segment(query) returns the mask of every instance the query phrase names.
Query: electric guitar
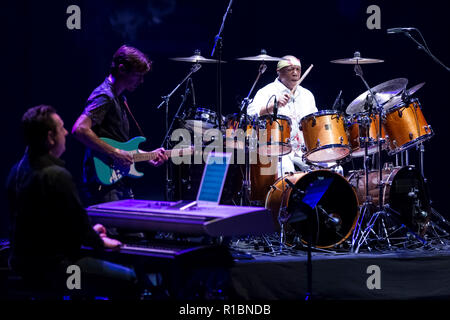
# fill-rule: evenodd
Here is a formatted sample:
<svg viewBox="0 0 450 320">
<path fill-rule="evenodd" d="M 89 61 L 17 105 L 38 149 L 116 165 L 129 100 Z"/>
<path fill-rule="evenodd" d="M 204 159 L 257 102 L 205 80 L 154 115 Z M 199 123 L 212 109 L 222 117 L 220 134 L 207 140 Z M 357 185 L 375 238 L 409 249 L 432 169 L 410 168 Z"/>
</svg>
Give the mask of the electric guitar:
<svg viewBox="0 0 450 320">
<path fill-rule="evenodd" d="M 111 146 L 121 150 L 128 151 L 133 158 L 133 163 L 128 168 L 124 167 L 119 167 L 106 161 L 97 156 L 93 156 L 95 171 L 99 182 L 104 185 L 111 185 L 117 182 L 125 176 L 128 176 L 134 178 L 141 178 L 144 174 L 136 170 L 135 165 L 136 162 L 149 161 L 157 158 L 157 152 L 140 152 L 138 147 L 140 143 L 144 142 L 147 138 L 140 136 L 138 136 L 126 142 L 121 142 L 108 138 L 99 138 Z M 193 147 L 187 147 L 189 148 L 166 150 L 164 154 L 170 157 L 193 154 Z"/>
</svg>

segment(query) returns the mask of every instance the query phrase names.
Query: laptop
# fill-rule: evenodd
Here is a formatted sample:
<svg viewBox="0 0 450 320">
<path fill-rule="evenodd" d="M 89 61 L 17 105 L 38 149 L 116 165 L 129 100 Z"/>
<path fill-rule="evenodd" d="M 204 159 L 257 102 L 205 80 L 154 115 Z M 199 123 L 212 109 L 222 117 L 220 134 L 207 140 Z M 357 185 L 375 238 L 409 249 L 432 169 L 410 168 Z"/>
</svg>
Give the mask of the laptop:
<svg viewBox="0 0 450 320">
<path fill-rule="evenodd" d="M 208 208 L 217 207 L 220 201 L 231 158 L 231 153 L 210 152 L 208 156 L 203 172 L 202 178 L 196 200 L 188 203 L 184 202 L 178 203 L 171 208 L 179 207 L 179 210 L 185 210 L 195 206 L 199 208 L 205 207 Z"/>
</svg>

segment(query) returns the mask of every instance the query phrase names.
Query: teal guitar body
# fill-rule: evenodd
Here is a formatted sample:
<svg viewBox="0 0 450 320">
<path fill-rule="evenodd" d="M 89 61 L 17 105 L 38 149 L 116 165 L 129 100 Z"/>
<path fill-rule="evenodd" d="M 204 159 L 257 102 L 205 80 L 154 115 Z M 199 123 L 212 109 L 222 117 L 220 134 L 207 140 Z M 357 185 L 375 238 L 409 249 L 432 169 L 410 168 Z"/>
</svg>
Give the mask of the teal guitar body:
<svg viewBox="0 0 450 320">
<path fill-rule="evenodd" d="M 130 168 L 116 167 L 106 163 L 99 158 L 94 156 L 93 160 L 98 181 L 104 185 L 111 185 L 115 183 L 125 176 L 136 178 L 141 178 L 144 174 L 136 170 L 134 161 Z M 146 141 L 146 137 L 138 136 L 126 142 L 119 142 L 112 139 L 106 138 L 99 138 L 111 146 L 121 150 L 128 151 L 132 155 L 139 153 L 139 146 L 142 142 Z"/>
</svg>

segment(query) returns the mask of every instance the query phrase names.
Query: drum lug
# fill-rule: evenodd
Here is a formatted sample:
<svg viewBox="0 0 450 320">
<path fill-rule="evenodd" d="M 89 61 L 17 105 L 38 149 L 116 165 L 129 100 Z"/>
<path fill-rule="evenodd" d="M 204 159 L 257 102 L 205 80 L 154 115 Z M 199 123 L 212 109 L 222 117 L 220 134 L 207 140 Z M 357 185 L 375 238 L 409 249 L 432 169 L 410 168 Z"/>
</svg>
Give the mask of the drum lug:
<svg viewBox="0 0 450 320">
<path fill-rule="evenodd" d="M 305 144 L 301 144 L 301 146 L 300 147 L 302 152 L 304 153 L 308 152 L 307 151 Z"/>
<path fill-rule="evenodd" d="M 317 138 L 316 147 L 320 147 L 321 146 L 320 139 L 318 139 Z"/>
<path fill-rule="evenodd" d="M 411 141 L 414 137 L 414 134 L 410 132 L 409 134 L 409 138 Z"/>
<path fill-rule="evenodd" d="M 316 124 L 316 119 L 317 118 L 313 117 L 312 122 L 312 126 L 313 128 Z"/>
<path fill-rule="evenodd" d="M 341 135 L 340 139 L 340 143 L 343 144 L 344 139 Z"/>
</svg>

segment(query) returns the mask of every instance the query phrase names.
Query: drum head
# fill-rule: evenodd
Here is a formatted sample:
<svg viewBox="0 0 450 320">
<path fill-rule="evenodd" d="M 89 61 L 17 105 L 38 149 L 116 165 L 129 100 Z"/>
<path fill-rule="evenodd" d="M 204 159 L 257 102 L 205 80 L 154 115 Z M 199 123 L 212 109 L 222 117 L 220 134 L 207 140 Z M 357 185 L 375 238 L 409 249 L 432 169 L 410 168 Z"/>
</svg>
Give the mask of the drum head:
<svg viewBox="0 0 450 320">
<path fill-rule="evenodd" d="M 328 170 L 316 170 L 303 175 L 295 184 L 299 190 L 306 192 L 306 195 L 300 196 L 293 191 L 290 197 L 287 210 L 289 214 L 289 218 L 287 222 L 288 226 L 301 236 L 302 240 L 307 243 L 311 241 L 311 245 L 321 248 L 333 247 L 343 242 L 349 237 L 353 230 L 359 216 L 358 205 L 358 200 L 355 192 L 352 187 L 343 176 Z M 312 208 L 303 201 L 304 197 L 312 190 L 310 186 L 317 182 L 326 179 L 331 179 L 331 183 L 321 197 L 315 208 Z"/>
<path fill-rule="evenodd" d="M 413 167 L 408 166 L 400 169 L 391 180 L 391 184 L 389 192 L 389 199 L 385 199 L 395 214 L 400 216 L 400 220 L 408 227 L 412 230 L 422 235 L 425 233 L 427 224 L 431 211 L 430 201 L 425 182 L 419 171 Z"/>
</svg>

